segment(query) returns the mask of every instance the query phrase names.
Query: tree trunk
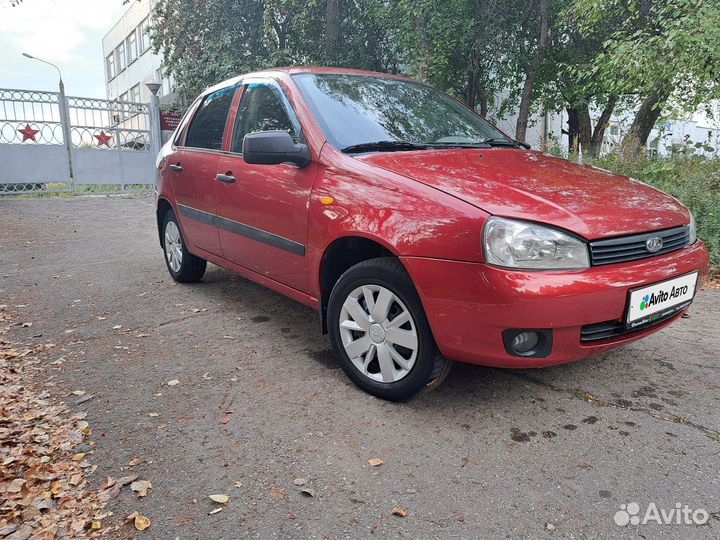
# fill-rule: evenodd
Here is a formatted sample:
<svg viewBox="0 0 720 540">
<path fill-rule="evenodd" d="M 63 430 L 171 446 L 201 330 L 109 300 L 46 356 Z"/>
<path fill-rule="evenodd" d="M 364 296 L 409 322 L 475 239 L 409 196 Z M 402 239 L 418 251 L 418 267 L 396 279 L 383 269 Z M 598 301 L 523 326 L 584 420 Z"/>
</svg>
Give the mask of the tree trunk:
<svg viewBox="0 0 720 540">
<path fill-rule="evenodd" d="M 424 82 L 428 82 L 430 58 L 430 45 L 427 36 L 426 18 L 418 1 L 414 1 L 413 5 L 415 9 L 415 13 L 413 22 L 415 31 L 416 31 L 420 50 L 419 60 L 417 68 L 417 74 L 419 79 Z"/>
<path fill-rule="evenodd" d="M 477 102 L 477 78 L 476 74 L 473 70 L 469 70 L 467 74 L 468 78 L 467 83 L 466 97 L 465 102 L 468 107 L 475 109 Z"/>
<path fill-rule="evenodd" d="M 579 123 L 577 110 L 568 106 L 567 110 L 568 116 L 568 127 L 567 131 L 568 139 L 568 150 L 570 154 L 578 153 L 579 139 Z"/>
<path fill-rule="evenodd" d="M 337 47 L 339 39 L 340 26 L 339 7 L 339 0 L 327 0 L 325 19 L 325 51 L 326 61 L 331 64 L 335 63 L 337 58 Z"/>
<path fill-rule="evenodd" d="M 540 0 L 539 9 L 539 28 L 537 42 L 537 47 L 531 63 L 526 70 L 524 85 L 522 90 L 516 127 L 516 139 L 521 142 L 525 141 L 533 87 L 544 58 L 548 42 L 549 10 L 549 0 Z"/>
<path fill-rule="evenodd" d="M 637 154 L 646 146 L 649 135 L 662 111 L 662 107 L 667 100 L 672 90 L 671 85 L 665 82 L 658 82 L 644 98 L 637 112 L 629 130 L 623 141 L 622 145 L 626 153 Z"/>
<path fill-rule="evenodd" d="M 480 115 L 484 117 L 488 116 L 487 115 L 488 109 L 488 100 L 484 92 L 480 99 Z"/>
<path fill-rule="evenodd" d="M 589 142 L 588 153 L 589 156 L 595 158 L 599 156 L 602 149 L 602 145 L 604 138 L 604 134 L 608 123 L 616 105 L 617 101 L 616 96 L 610 96 L 606 105 L 599 118 L 598 119 Z"/>
<path fill-rule="evenodd" d="M 592 136 L 592 125 L 589 108 L 586 104 L 585 104 L 574 107 L 577 117 L 578 140 L 579 146 L 583 151 L 584 154 L 590 145 L 590 143 Z"/>
</svg>

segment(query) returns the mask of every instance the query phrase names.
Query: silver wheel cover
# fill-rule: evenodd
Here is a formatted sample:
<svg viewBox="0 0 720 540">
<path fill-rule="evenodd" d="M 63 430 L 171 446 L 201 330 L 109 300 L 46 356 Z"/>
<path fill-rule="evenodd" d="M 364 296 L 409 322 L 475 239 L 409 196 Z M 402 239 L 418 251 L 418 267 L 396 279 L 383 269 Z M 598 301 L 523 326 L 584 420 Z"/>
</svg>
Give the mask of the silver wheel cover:
<svg viewBox="0 0 720 540">
<path fill-rule="evenodd" d="M 179 229 L 174 221 L 168 221 L 165 230 L 164 240 L 166 257 L 169 265 L 172 270 L 177 273 L 180 269 L 183 257 L 182 244 Z"/>
<path fill-rule="evenodd" d="M 341 339 L 346 353 L 360 373 L 374 381 L 388 383 L 397 382 L 406 376 L 414 366 L 418 350 L 418 340 L 416 324 L 408 309 L 394 293 L 385 287 L 373 284 L 359 287 L 352 291 L 344 301 L 338 321 Z"/>
</svg>

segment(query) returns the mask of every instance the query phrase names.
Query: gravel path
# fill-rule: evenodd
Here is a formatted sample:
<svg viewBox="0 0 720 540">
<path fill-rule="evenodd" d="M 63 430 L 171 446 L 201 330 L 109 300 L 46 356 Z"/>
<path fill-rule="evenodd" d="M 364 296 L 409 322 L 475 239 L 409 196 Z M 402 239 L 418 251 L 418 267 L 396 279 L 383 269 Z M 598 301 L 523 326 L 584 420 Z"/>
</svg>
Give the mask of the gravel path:
<svg viewBox="0 0 720 540">
<path fill-rule="evenodd" d="M 153 483 L 148 496 L 139 500 L 126 488 L 109 506 L 119 522 L 135 509 L 152 520 L 151 528 L 141 533 L 125 525 L 126 537 L 162 539 L 311 538 L 546 538 L 720 538 L 720 361 L 720 291 L 701 290 L 689 316 L 654 336 L 610 354 L 570 365 L 534 371 L 513 371 L 458 365 L 438 391 L 405 404 L 384 403 L 355 389 L 337 366 L 315 312 L 211 265 L 201 285 L 175 285 L 167 274 L 157 239 L 152 198 L 0 200 L 0 301 L 33 326 L 13 329 L 12 338 L 28 344 L 51 341 L 57 345 L 46 358 L 49 388 L 61 400 L 74 403 L 73 390 L 84 390 L 94 398 L 72 408 L 87 411 L 94 444 L 95 483 L 130 473 L 129 461 L 144 460 L 130 470 Z M 613 515 L 629 502 L 671 510 L 678 502 L 711 514 L 706 525 L 615 525 Z M 207 498 L 212 493 L 229 494 L 230 502 L 220 513 L 208 515 L 217 505 Z M 391 514 L 395 506 L 407 510 L 406 518 Z M 375 468 L 367 462 L 375 457 L 385 462 Z"/>
</svg>

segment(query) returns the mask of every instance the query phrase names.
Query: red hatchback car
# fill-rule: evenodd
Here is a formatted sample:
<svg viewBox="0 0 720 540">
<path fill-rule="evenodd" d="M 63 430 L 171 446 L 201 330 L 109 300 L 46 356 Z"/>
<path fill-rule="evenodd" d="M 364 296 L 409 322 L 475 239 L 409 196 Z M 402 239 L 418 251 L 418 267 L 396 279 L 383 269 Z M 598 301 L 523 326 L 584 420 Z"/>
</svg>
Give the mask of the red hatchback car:
<svg viewBox="0 0 720 540">
<path fill-rule="evenodd" d="M 195 101 L 158 158 L 157 221 L 168 270 L 176 282 L 200 281 L 209 261 L 315 308 L 344 371 L 359 387 L 383 399 L 400 400 L 441 382 L 455 361 L 511 368 L 541 367 L 581 359 L 644 337 L 677 319 L 687 308 L 707 275 L 708 253 L 696 236 L 692 214 L 680 202 L 639 181 L 527 149 L 452 98 L 428 86 L 399 76 L 340 69 L 286 68 L 239 76 L 209 89 Z"/>
</svg>

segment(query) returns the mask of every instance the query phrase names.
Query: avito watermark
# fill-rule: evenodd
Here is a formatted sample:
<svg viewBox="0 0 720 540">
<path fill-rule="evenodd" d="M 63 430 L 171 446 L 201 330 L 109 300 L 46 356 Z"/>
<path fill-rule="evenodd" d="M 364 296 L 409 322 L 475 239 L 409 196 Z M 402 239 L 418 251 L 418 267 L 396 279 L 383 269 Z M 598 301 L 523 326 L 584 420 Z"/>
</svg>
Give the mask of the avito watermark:
<svg viewBox="0 0 720 540">
<path fill-rule="evenodd" d="M 676 503 L 674 508 L 666 509 L 660 508 L 653 502 L 649 503 L 644 513 L 641 516 L 640 505 L 636 502 L 620 505 L 620 510 L 615 513 L 613 519 L 618 526 L 636 525 L 654 523 L 661 525 L 703 525 L 709 520 L 709 513 L 703 508 L 693 509 L 686 504 Z"/>
</svg>

